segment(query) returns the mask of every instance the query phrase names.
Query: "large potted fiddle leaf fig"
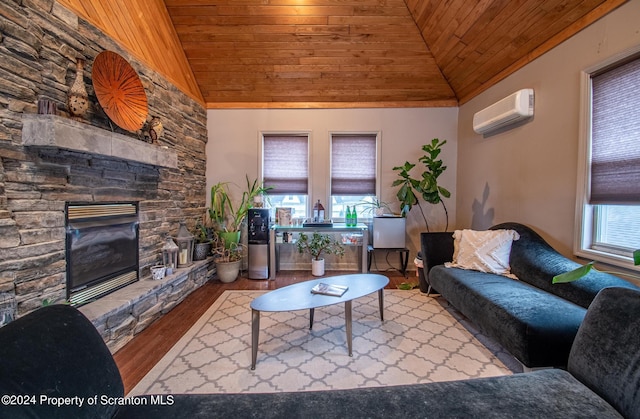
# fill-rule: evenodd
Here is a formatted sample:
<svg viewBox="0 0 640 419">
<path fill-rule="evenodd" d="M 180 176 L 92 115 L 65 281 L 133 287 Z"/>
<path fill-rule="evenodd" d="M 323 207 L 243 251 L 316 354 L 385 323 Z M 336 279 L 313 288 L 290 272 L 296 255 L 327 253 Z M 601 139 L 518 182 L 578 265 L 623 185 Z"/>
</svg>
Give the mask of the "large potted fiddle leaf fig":
<svg viewBox="0 0 640 419">
<path fill-rule="evenodd" d="M 417 160 L 424 164 L 424 170 L 418 177 L 414 177 L 411 172 L 416 167 L 416 163 L 405 162 L 405 165 L 393 167 L 393 170 L 398 172 L 399 179 L 395 180 L 391 186 L 400 187 L 396 195 L 400 202 L 401 214 L 405 217 L 414 206 L 418 206 L 426 225 L 427 231 L 429 231 L 429 224 L 422 207 L 419 198 L 430 204 L 441 204 L 444 210 L 446 219 L 446 223 L 445 232 L 448 228 L 448 212 L 443 198 L 449 198 L 451 195 L 450 191 L 438 184 L 438 177 L 448 168 L 443 163 L 442 159 L 438 158 L 446 141 L 435 138 L 430 143 L 423 145 L 422 150 L 426 153 Z"/>
</svg>

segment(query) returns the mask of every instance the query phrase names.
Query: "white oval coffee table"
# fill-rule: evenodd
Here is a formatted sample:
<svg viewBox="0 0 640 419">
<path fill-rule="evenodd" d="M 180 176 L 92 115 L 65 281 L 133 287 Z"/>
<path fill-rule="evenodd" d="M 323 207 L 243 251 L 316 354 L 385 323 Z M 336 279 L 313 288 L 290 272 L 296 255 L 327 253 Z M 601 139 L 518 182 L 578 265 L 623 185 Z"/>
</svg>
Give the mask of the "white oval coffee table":
<svg viewBox="0 0 640 419">
<path fill-rule="evenodd" d="M 350 274 L 322 278 L 291 285 L 271 291 L 256 298 L 250 304 L 252 311 L 252 357 L 251 370 L 255 369 L 259 336 L 260 311 L 272 312 L 305 310 L 310 309 L 310 330 L 312 327 L 315 308 L 332 305 L 345 302 L 345 320 L 348 350 L 348 354 L 352 357 L 352 300 L 378 291 L 380 318 L 384 320 L 383 310 L 384 304 L 383 290 L 385 286 L 389 283 L 389 279 L 385 276 L 377 274 Z M 340 297 L 311 293 L 311 289 L 318 283 L 322 283 L 348 286 L 348 290 Z"/>
</svg>

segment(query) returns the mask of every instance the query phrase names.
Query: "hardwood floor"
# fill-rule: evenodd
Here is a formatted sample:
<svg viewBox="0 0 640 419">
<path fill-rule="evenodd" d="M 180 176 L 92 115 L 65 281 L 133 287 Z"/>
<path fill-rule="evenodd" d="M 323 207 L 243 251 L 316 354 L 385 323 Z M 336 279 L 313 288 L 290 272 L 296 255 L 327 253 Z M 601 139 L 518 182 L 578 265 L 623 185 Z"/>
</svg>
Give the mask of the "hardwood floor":
<svg viewBox="0 0 640 419">
<path fill-rule="evenodd" d="M 234 283 L 224 284 L 216 280 L 210 281 L 191 294 L 181 303 L 168 313 L 141 332 L 130 342 L 113 355 L 123 380 L 126 394 L 137 384 L 206 311 L 225 290 L 271 290 L 299 282 L 316 278 L 311 276 L 310 271 L 280 271 L 275 280 L 252 280 L 245 277 L 238 278 Z M 402 281 L 417 284 L 418 280 L 414 272 L 408 272 L 408 278 L 404 278 L 401 273 L 394 271 L 387 271 L 378 273 L 388 276 L 390 281 L 386 288 L 395 289 Z M 333 271 L 327 272 L 325 276 L 337 275 L 355 272 L 345 272 Z"/>
</svg>

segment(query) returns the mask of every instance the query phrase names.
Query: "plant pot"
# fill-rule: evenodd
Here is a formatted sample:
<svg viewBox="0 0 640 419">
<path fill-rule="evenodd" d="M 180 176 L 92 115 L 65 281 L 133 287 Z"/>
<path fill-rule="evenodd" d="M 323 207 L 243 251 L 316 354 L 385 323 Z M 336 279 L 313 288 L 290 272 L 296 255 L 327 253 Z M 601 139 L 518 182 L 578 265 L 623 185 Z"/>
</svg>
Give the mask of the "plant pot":
<svg viewBox="0 0 640 419">
<path fill-rule="evenodd" d="M 205 260 L 211 251 L 212 244 L 210 242 L 207 242 L 203 243 L 197 243 L 195 244 L 193 260 Z"/>
<path fill-rule="evenodd" d="M 166 267 L 163 265 L 155 265 L 150 268 L 152 275 L 152 279 L 155 280 L 160 280 L 164 278 L 165 276 L 166 271 Z"/>
<path fill-rule="evenodd" d="M 324 265 L 324 259 L 318 259 L 320 260 L 312 259 L 312 275 L 315 276 L 323 276 L 325 272 Z"/>
<path fill-rule="evenodd" d="M 230 262 L 216 262 L 216 268 L 218 277 L 221 282 L 226 283 L 230 283 L 234 281 L 238 276 L 242 260 Z"/>
<path fill-rule="evenodd" d="M 219 237 L 221 238 L 223 242 L 226 249 L 229 249 L 234 242 L 235 244 L 239 243 L 241 231 L 236 231 L 238 232 L 218 232 Z"/>
</svg>

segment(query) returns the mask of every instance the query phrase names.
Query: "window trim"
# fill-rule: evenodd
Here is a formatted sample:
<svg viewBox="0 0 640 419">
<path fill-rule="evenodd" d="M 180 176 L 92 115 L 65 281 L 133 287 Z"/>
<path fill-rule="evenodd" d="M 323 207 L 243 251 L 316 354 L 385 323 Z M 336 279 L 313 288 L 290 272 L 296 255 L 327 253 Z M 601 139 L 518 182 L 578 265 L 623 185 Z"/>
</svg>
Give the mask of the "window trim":
<svg viewBox="0 0 640 419">
<path fill-rule="evenodd" d="M 327 210 L 329 214 L 333 214 L 331 188 L 331 170 L 333 162 L 332 161 L 332 141 L 334 135 L 375 135 L 376 139 L 375 138 L 376 143 L 375 150 L 376 168 L 375 172 L 376 180 L 375 196 L 380 198 L 381 194 L 381 149 L 382 135 L 381 131 L 329 131 L 328 134 L 329 147 L 328 151 L 329 155 L 329 164 L 328 171 L 329 175 L 327 180 L 328 202 L 328 206 Z M 364 219 L 372 219 L 373 217 Z"/>
<path fill-rule="evenodd" d="M 591 147 L 591 129 L 592 99 L 591 80 L 592 76 L 605 71 L 612 66 L 622 63 L 640 52 L 640 45 L 611 56 L 607 59 L 585 69 L 580 72 L 580 96 L 578 141 L 577 182 L 573 252 L 577 256 L 636 271 L 640 271 L 640 266 L 634 266 L 632 258 L 592 248 L 595 225 L 595 206 L 588 203 L 590 179 Z"/>
</svg>

